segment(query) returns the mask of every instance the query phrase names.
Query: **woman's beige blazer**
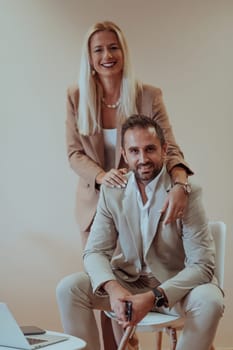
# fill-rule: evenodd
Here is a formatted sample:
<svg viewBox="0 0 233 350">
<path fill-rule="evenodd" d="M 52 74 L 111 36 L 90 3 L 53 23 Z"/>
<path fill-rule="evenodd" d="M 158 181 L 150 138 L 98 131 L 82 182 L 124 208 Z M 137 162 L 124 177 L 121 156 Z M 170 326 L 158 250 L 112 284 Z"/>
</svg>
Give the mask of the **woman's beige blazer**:
<svg viewBox="0 0 233 350">
<path fill-rule="evenodd" d="M 104 169 L 104 146 L 103 133 L 97 133 L 92 136 L 84 136 L 79 134 L 76 123 L 78 116 L 79 92 L 77 86 L 73 86 L 68 89 L 67 100 L 66 138 L 67 146 L 67 151 L 70 164 L 73 169 L 79 177 L 77 191 L 76 208 L 77 220 L 81 231 L 88 230 L 95 214 L 99 194 L 99 190 L 95 187 L 95 179 L 98 173 Z M 183 164 L 191 175 L 192 172 L 184 160 L 183 155 L 179 147 L 176 143 L 165 107 L 162 98 L 162 93 L 160 89 L 149 85 L 143 85 L 142 89 L 137 98 L 137 105 L 138 113 L 143 114 L 155 119 L 158 124 L 162 127 L 168 147 L 167 158 L 167 170 L 169 171 L 176 165 Z M 121 154 L 121 123 L 117 124 L 117 140 L 115 160 L 115 168 L 126 167 Z"/>
</svg>

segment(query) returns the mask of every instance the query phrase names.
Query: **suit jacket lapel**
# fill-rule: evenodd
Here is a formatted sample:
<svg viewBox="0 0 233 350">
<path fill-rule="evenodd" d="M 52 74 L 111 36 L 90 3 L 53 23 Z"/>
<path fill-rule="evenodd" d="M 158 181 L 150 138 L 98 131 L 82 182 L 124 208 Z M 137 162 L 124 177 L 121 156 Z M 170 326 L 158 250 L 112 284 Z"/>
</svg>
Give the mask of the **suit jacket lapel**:
<svg viewBox="0 0 233 350">
<path fill-rule="evenodd" d="M 139 209 L 136 196 L 136 191 L 133 185 L 134 184 L 129 183 L 125 191 L 125 195 L 122 203 L 124 216 L 127 226 L 127 230 L 126 228 L 125 232 L 129 231 L 131 238 L 129 243 L 129 238 L 128 240 L 129 244 L 128 250 L 129 258 L 134 260 L 135 258 L 135 251 L 137 252 L 138 256 L 138 260 L 141 261 L 142 247 L 141 241 L 140 222 L 140 216 Z M 132 180 L 132 174 L 129 179 L 130 183 Z"/>
<path fill-rule="evenodd" d="M 95 154 L 96 159 L 95 160 L 100 166 L 104 167 L 105 160 L 104 159 L 104 142 L 103 131 L 99 132 L 101 133 L 96 133 L 96 134 L 90 137 L 91 142 L 93 151 Z"/>
<path fill-rule="evenodd" d="M 103 168 L 105 163 L 104 148 L 104 137 L 102 129 L 101 132 L 94 135 L 90 137 L 93 150 L 95 154 L 96 159 L 95 159 Z M 117 129 L 117 139 L 115 157 L 115 168 L 118 169 L 119 165 L 125 167 L 125 166 L 124 162 L 121 162 L 121 124 L 118 124 Z"/>
<path fill-rule="evenodd" d="M 152 243 L 158 229 L 158 226 L 162 216 L 160 212 L 163 205 L 167 196 L 167 193 L 170 187 L 170 177 L 166 171 L 165 169 L 165 171 L 160 178 L 155 190 L 156 194 L 150 208 L 149 216 L 148 233 L 147 240 L 148 244 L 146 248 L 145 255 L 148 251 Z"/>
</svg>

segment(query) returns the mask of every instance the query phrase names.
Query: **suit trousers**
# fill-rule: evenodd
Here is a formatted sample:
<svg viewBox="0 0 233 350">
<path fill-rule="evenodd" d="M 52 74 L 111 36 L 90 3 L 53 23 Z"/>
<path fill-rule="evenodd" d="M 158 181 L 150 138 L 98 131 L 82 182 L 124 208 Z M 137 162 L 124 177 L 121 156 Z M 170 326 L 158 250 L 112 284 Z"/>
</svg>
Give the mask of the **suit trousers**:
<svg viewBox="0 0 233 350">
<path fill-rule="evenodd" d="M 123 328 L 115 321 L 106 316 L 103 311 L 100 311 L 100 319 L 101 325 L 99 330 L 102 336 L 102 347 L 106 350 L 117 350 L 118 344 L 119 344 L 124 332 Z M 131 339 L 129 341 L 129 350 L 138 350 L 139 344 L 139 342 L 136 333 L 135 333 Z M 80 234 L 82 242 L 83 249 L 84 249 L 89 235 L 90 234 L 90 230 L 91 224 L 90 225 L 86 230 L 87 231 L 80 231 Z"/>
<path fill-rule="evenodd" d="M 224 310 L 224 303 L 222 291 L 214 284 L 209 283 L 197 286 L 171 308 L 162 307 L 157 310 L 160 312 L 175 315 L 181 315 L 185 320 L 184 328 L 177 342 L 177 350 L 208 350 L 213 342 L 219 321 L 223 314 Z M 100 350 L 100 344 L 98 330 L 93 310 L 111 310 L 110 303 L 108 295 L 94 295 L 89 276 L 84 272 L 79 272 L 68 276 L 61 280 L 57 287 L 57 300 L 63 327 L 66 333 L 82 338 L 87 342 L 86 350 Z M 152 288 L 148 286 L 143 282 L 138 281 L 129 283 L 122 280 L 118 280 L 124 287 L 134 294 L 146 292 Z"/>
</svg>

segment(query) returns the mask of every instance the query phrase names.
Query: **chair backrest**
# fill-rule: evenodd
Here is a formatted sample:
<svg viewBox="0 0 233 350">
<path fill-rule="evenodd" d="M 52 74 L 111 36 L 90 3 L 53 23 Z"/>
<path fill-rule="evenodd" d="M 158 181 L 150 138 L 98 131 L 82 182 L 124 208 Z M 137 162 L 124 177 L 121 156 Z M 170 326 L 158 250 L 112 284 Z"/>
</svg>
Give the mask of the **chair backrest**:
<svg viewBox="0 0 233 350">
<path fill-rule="evenodd" d="M 223 290 L 224 276 L 224 265 L 225 251 L 226 231 L 226 224 L 220 221 L 215 221 L 217 222 L 210 221 L 209 224 L 210 229 L 215 243 L 216 251 L 216 256 L 215 260 L 216 266 L 215 271 L 215 275 L 217 278 L 220 286 Z"/>
</svg>

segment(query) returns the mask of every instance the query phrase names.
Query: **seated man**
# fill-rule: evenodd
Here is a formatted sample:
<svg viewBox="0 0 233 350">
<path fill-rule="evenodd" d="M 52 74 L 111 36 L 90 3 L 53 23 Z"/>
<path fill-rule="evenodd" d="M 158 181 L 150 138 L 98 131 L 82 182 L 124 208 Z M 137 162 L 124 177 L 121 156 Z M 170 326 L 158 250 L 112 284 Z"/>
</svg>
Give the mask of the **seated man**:
<svg viewBox="0 0 233 350">
<path fill-rule="evenodd" d="M 122 152 L 130 170 L 126 187 L 122 190 L 102 186 L 97 212 L 84 253 L 84 264 L 86 271 L 74 274 L 63 279 L 57 287 L 57 296 L 61 317 L 65 332 L 78 336 L 86 341 L 88 350 L 100 350 L 98 331 L 93 311 L 95 309 L 114 311 L 118 320 L 124 327 L 138 323 L 152 308 L 163 313 L 183 316 L 185 320 L 184 330 L 178 340 L 177 350 L 208 350 L 213 342 L 217 327 L 224 310 L 223 297 L 214 275 L 215 261 L 215 253 L 213 240 L 208 229 L 208 222 L 201 201 L 201 190 L 198 186 L 185 184 L 173 184 L 164 164 L 166 153 L 166 146 L 162 130 L 151 118 L 135 115 L 126 120 L 122 128 Z M 189 204 L 185 211 L 175 223 L 163 225 L 163 216 L 159 210 L 164 202 L 167 192 L 173 185 L 182 186 L 189 195 Z M 125 300 L 132 301 L 132 321 L 127 321 L 125 313 Z"/>
</svg>

